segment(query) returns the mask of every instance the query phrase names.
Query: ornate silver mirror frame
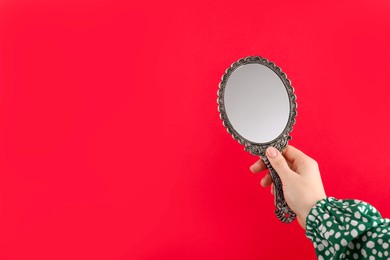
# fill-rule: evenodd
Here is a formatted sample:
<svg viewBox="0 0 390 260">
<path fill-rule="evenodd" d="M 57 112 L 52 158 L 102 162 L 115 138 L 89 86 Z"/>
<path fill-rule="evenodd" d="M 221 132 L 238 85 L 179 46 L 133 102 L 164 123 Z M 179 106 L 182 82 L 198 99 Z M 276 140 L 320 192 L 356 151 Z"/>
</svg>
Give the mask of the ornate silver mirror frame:
<svg viewBox="0 0 390 260">
<path fill-rule="evenodd" d="M 296 218 L 296 214 L 290 209 L 284 198 L 281 180 L 277 173 L 272 167 L 267 158 L 265 152 L 267 147 L 272 146 L 281 151 L 287 146 L 288 142 L 291 138 L 290 133 L 295 123 L 295 118 L 297 114 L 296 107 L 297 109 L 296 97 L 290 81 L 282 70 L 273 63 L 259 56 L 249 56 L 233 63 L 225 72 L 219 85 L 218 96 L 218 110 L 224 126 L 227 128 L 227 132 L 236 140 L 241 144 L 245 146 L 244 150 L 249 152 L 254 155 L 258 155 L 264 162 L 268 168 L 274 184 L 274 202 L 276 207 L 275 212 L 276 215 L 279 220 L 285 223 L 290 223 Z M 247 64 L 257 64 L 255 63 L 263 65 L 275 72 L 283 83 L 288 94 L 290 110 L 287 125 L 278 137 L 269 142 L 263 143 L 257 143 L 247 140 L 234 129 L 230 121 L 226 112 L 224 94 L 225 96 L 225 89 L 229 78 L 236 69 Z"/>
</svg>

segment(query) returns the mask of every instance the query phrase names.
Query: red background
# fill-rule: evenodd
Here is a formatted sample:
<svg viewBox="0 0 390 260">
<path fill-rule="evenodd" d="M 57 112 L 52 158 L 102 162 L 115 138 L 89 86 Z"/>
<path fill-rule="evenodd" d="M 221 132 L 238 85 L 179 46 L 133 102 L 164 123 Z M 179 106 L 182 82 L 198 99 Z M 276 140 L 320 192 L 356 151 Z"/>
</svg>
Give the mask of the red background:
<svg viewBox="0 0 390 260">
<path fill-rule="evenodd" d="M 304 151 L 319 162 L 327 194 L 340 198 L 358 198 L 370 202 L 386 216 L 390 216 L 389 200 L 390 164 L 388 157 L 389 138 L 390 1 L 238 1 L 213 3 L 205 1 L 150 2 L 104 1 L 4 1 L 0 2 L 0 259 L 286 259 L 315 259 L 312 245 L 296 222 L 289 225 L 280 223 L 273 214 L 273 199 L 268 190 L 259 187 L 260 176 L 249 173 L 249 167 L 257 158 L 244 152 L 242 147 L 226 133 L 217 114 L 216 94 L 220 78 L 230 63 L 248 55 L 261 55 L 273 61 L 287 73 L 295 88 L 298 99 L 298 115 L 291 143 Z"/>
</svg>

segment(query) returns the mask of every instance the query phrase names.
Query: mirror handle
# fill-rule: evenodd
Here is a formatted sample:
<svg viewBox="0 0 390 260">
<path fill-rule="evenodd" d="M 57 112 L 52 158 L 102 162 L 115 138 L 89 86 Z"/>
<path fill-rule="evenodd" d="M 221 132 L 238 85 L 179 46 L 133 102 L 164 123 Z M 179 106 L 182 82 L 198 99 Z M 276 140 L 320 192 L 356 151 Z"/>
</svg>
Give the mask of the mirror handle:
<svg viewBox="0 0 390 260">
<path fill-rule="evenodd" d="M 296 213 L 293 212 L 288 205 L 284 197 L 284 193 L 283 192 L 281 179 L 277 173 L 271 165 L 266 157 L 262 157 L 262 158 L 264 162 L 267 166 L 270 172 L 271 177 L 273 181 L 274 189 L 274 202 L 276 207 L 275 212 L 276 215 L 279 220 L 285 223 L 289 223 L 293 221 L 296 217 Z"/>
</svg>

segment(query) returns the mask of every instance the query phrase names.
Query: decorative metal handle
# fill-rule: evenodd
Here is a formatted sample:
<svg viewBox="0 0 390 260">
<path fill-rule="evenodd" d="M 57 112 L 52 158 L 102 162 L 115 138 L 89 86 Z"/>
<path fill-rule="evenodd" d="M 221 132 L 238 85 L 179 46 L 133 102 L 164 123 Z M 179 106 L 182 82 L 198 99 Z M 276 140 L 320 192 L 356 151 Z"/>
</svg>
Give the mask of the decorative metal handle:
<svg viewBox="0 0 390 260">
<path fill-rule="evenodd" d="M 280 177 L 267 160 L 266 164 L 267 164 L 271 176 L 273 181 L 274 189 L 274 202 L 276 207 L 275 212 L 276 215 L 279 220 L 285 223 L 289 223 L 293 221 L 296 217 L 296 214 L 291 210 L 286 201 L 284 197 L 284 195 L 282 187 L 282 183 Z"/>
</svg>

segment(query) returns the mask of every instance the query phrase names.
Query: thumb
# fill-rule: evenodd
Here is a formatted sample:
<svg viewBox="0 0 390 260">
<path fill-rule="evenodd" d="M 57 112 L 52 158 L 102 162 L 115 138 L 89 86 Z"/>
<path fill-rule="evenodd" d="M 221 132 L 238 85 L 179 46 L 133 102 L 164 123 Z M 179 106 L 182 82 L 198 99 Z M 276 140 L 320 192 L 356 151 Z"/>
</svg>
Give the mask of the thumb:
<svg viewBox="0 0 390 260">
<path fill-rule="evenodd" d="M 268 147 L 266 151 L 266 155 L 270 163 L 282 180 L 291 174 L 292 170 L 290 169 L 286 160 L 280 152 L 275 148 L 270 146 L 271 147 Z"/>
</svg>

